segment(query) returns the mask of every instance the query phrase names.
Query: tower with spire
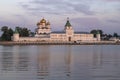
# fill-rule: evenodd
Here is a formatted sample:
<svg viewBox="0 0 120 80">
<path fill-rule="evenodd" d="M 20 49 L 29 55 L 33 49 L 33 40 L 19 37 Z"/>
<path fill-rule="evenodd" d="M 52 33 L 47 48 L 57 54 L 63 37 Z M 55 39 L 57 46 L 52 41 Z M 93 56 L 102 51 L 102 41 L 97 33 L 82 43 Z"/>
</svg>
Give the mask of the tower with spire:
<svg viewBox="0 0 120 80">
<path fill-rule="evenodd" d="M 71 24 L 69 20 L 69 16 L 67 19 L 67 21 L 65 25 L 65 29 L 64 29 L 67 36 L 68 41 L 73 41 L 73 37 L 74 31 Z"/>
</svg>

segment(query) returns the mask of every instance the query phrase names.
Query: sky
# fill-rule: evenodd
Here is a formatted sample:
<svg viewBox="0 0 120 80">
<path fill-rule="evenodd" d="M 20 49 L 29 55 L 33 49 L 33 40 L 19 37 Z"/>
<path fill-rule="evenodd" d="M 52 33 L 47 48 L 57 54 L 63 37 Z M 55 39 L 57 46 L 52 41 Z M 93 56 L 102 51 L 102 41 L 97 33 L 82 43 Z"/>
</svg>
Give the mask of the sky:
<svg viewBox="0 0 120 80">
<path fill-rule="evenodd" d="M 52 24 L 51 25 L 52 31 L 59 30 L 63 30 L 68 16 L 69 18 L 74 30 L 77 31 L 83 31 L 88 32 L 92 30 L 93 29 L 99 29 L 103 30 L 103 32 L 108 34 L 112 34 L 116 31 L 119 35 L 120 33 L 120 0 L 0 0 L 0 27 L 4 26 L 8 26 L 14 29 L 16 26 L 25 27 L 26 27 L 34 31 L 36 27 L 37 29 L 36 23 L 40 21 L 43 17 L 48 21 Z"/>
</svg>

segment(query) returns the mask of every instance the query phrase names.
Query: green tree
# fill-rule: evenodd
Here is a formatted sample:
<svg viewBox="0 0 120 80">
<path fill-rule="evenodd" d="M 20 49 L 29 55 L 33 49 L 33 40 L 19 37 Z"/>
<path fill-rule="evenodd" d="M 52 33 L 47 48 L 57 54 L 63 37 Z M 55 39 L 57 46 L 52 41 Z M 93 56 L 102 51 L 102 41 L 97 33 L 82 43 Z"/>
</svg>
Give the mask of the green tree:
<svg viewBox="0 0 120 80">
<path fill-rule="evenodd" d="M 13 36 L 14 31 L 10 28 L 9 27 L 9 32 L 10 36 Z"/>
<path fill-rule="evenodd" d="M 96 37 L 96 34 L 99 32 L 102 37 L 103 35 L 103 31 L 101 30 L 94 30 L 96 29 L 90 31 L 90 33 L 94 34 L 94 37 Z"/>
<path fill-rule="evenodd" d="M 114 32 L 113 37 L 119 37 L 117 33 L 115 33 Z"/>
<path fill-rule="evenodd" d="M 28 37 L 30 34 L 30 30 L 26 28 L 16 27 L 16 28 L 20 35 L 20 37 Z"/>
<path fill-rule="evenodd" d="M 4 41 L 10 41 L 11 39 L 12 34 L 13 36 L 13 30 L 12 29 L 7 27 L 8 26 L 3 26 L 1 29 L 1 30 L 3 33 L 1 37 L 1 40 Z"/>
<path fill-rule="evenodd" d="M 35 33 L 30 31 L 30 35 L 32 38 L 35 34 Z"/>
<path fill-rule="evenodd" d="M 90 33 L 91 33 L 95 36 L 93 37 L 96 37 L 97 31 L 95 30 L 91 30 Z"/>
<path fill-rule="evenodd" d="M 96 30 L 101 34 L 99 35 L 103 36 L 103 31 L 101 30 Z"/>
<path fill-rule="evenodd" d="M 24 37 L 28 37 L 29 35 L 30 30 L 29 30 L 26 28 L 22 28 L 22 34 L 23 32 L 22 36 Z"/>
<path fill-rule="evenodd" d="M 7 32 L 8 30 L 8 26 L 3 26 L 1 29 L 2 32 Z"/>
</svg>

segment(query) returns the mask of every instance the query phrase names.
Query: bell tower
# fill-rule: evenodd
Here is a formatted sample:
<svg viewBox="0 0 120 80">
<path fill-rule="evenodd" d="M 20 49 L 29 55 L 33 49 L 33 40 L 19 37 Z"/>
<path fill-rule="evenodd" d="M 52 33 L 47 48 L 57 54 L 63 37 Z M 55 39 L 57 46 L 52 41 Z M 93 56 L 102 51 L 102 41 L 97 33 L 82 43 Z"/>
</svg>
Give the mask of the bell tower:
<svg viewBox="0 0 120 80">
<path fill-rule="evenodd" d="M 73 41 L 74 30 L 73 29 L 71 24 L 69 20 L 69 16 L 67 19 L 67 21 L 65 25 L 65 29 L 64 29 L 66 33 L 67 39 L 69 41 Z"/>
</svg>

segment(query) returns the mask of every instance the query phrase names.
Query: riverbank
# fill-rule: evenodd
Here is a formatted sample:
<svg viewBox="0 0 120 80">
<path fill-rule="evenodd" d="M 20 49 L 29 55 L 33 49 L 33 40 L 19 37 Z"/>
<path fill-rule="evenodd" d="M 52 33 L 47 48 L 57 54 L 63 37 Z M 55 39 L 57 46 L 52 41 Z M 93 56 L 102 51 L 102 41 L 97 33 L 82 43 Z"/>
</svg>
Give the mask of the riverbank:
<svg viewBox="0 0 120 80">
<path fill-rule="evenodd" d="M 5 42 L 0 42 L 0 45 L 120 45 L 120 42 L 110 41 L 101 41 L 97 42 L 99 41 L 93 42 L 81 42 L 77 43 L 73 42 L 19 42 L 7 41 L 3 41 Z"/>
</svg>

